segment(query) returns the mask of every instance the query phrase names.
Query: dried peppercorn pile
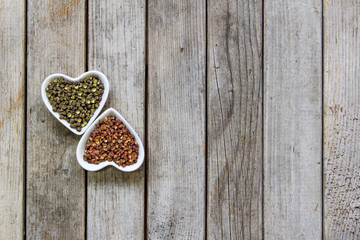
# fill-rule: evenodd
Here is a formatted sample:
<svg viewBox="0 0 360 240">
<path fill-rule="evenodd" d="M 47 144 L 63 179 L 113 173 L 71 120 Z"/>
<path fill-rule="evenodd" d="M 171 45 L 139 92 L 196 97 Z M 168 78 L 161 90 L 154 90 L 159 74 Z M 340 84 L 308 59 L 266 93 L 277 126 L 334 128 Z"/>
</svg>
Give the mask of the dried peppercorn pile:
<svg viewBox="0 0 360 240">
<path fill-rule="evenodd" d="M 94 164 L 98 164 L 105 161 L 114 161 L 118 165 L 124 167 L 128 165 L 131 165 L 137 162 L 137 160 L 139 149 L 138 143 L 135 141 L 135 137 L 130 133 L 125 124 L 114 116 L 107 116 L 104 120 L 100 120 L 96 126 L 95 130 L 91 132 L 89 139 L 87 140 L 84 157 L 84 160 L 90 163 Z"/>
<path fill-rule="evenodd" d="M 95 111 L 99 106 L 99 104 L 102 99 L 102 95 L 104 91 L 104 86 L 98 78 L 94 76 L 89 76 L 77 82 L 68 81 L 61 77 L 53 80 L 49 83 L 46 89 L 46 94 L 52 107 L 54 112 L 58 112 L 60 115 L 60 119 L 64 119 L 70 123 L 71 128 L 81 131 L 82 127 L 86 126 L 88 122 L 93 115 Z"/>
</svg>

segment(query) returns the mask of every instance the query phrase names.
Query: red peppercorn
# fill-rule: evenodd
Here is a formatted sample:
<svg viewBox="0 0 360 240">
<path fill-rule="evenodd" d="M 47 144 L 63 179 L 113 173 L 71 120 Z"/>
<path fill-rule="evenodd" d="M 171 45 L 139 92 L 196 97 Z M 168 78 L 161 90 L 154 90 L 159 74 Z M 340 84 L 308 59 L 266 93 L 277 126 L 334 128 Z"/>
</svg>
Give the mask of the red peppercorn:
<svg viewBox="0 0 360 240">
<path fill-rule="evenodd" d="M 100 120 L 95 129 L 90 135 L 89 139 L 87 140 L 85 153 L 84 156 L 84 160 L 90 163 L 97 164 L 101 162 L 108 161 L 114 161 L 118 165 L 124 167 L 133 164 L 137 162 L 138 152 L 138 145 L 133 134 L 130 133 L 125 124 L 114 116 L 109 116 L 104 119 Z"/>
</svg>

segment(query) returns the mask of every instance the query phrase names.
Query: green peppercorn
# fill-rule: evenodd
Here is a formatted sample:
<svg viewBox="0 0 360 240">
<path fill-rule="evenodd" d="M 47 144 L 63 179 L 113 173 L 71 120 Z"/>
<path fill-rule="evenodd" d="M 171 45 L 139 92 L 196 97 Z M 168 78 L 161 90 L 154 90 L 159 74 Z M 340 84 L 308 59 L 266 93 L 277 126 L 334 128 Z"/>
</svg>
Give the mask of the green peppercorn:
<svg viewBox="0 0 360 240">
<path fill-rule="evenodd" d="M 49 83 L 45 90 L 53 111 L 59 113 L 59 117 L 69 122 L 71 127 L 81 131 L 81 127 L 85 126 L 93 115 L 96 110 L 99 106 L 101 99 L 104 87 L 100 80 L 94 76 L 90 76 L 77 82 L 68 81 L 61 77 L 55 79 Z"/>
</svg>

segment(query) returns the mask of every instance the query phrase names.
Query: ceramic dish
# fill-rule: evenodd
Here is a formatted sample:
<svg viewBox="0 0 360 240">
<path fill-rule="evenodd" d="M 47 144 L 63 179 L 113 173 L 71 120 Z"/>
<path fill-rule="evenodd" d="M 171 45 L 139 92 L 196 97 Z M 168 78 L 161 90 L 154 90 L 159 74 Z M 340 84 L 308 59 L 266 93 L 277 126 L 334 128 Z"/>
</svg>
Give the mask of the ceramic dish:
<svg viewBox="0 0 360 240">
<path fill-rule="evenodd" d="M 82 74 L 76 78 L 72 78 L 66 75 L 57 73 L 49 76 L 45 79 L 42 85 L 41 90 L 41 95 L 43 100 L 45 104 L 48 109 L 52 114 L 57 119 L 66 127 L 72 132 L 78 135 L 82 135 L 89 127 L 99 114 L 105 103 L 107 99 L 109 91 L 109 83 L 107 77 L 102 73 L 98 71 L 89 71 Z M 69 123 L 65 120 L 59 118 L 60 116 L 58 112 L 54 112 L 46 94 L 45 90 L 49 83 L 50 82 L 56 78 L 62 77 L 67 80 L 74 82 L 76 82 L 84 78 L 88 77 L 89 76 L 94 76 L 98 77 L 100 81 L 101 81 L 104 87 L 104 91 L 102 96 L 102 100 L 100 101 L 99 106 L 95 111 L 93 115 L 88 122 L 88 124 L 82 128 L 80 132 L 75 129 L 70 127 L 70 123 Z"/>
<path fill-rule="evenodd" d="M 88 171 L 97 171 L 103 168 L 108 166 L 112 166 L 122 171 L 127 172 L 131 172 L 136 170 L 143 164 L 144 158 L 144 148 L 141 140 L 138 135 L 128 122 L 124 119 L 122 115 L 112 108 L 108 109 L 97 118 L 86 131 L 79 141 L 76 152 L 77 160 L 81 167 Z M 130 133 L 134 135 L 135 139 L 139 146 L 139 152 L 137 160 L 135 164 L 123 167 L 118 165 L 112 161 L 110 162 L 106 161 L 98 164 L 91 164 L 84 160 L 83 158 L 87 140 L 90 136 L 91 132 L 96 128 L 96 124 L 102 119 L 108 116 L 115 116 L 125 124 Z"/>
</svg>

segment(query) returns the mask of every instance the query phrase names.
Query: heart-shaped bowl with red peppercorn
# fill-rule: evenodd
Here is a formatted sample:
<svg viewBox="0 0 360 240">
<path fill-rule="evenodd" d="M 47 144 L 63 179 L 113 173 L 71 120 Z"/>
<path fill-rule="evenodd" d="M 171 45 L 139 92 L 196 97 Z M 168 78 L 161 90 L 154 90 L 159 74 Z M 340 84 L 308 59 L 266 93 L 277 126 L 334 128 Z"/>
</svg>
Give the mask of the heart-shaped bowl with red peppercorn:
<svg viewBox="0 0 360 240">
<path fill-rule="evenodd" d="M 44 103 L 53 116 L 72 132 L 78 135 L 82 135 L 96 118 L 105 104 L 109 91 L 109 83 L 107 77 L 101 72 L 93 70 L 94 71 L 89 71 L 82 74 L 76 78 L 72 78 L 66 75 L 57 73 L 58 74 L 53 74 L 47 77 L 44 81 L 41 88 L 41 95 Z M 62 104 L 67 109 L 71 107 L 71 111 L 60 110 L 55 111 L 55 104 Z M 94 82 L 90 82 L 88 85 L 82 84 L 83 81 L 96 81 Z M 102 86 L 99 93 L 95 92 Z M 83 113 L 87 115 L 80 119 Z M 49 94 L 49 90 L 54 91 Z M 96 99 L 90 99 L 95 98 L 95 94 L 97 94 Z M 70 105 L 74 103 L 74 107 Z M 79 124 L 79 126 L 75 126 L 75 124 Z M 61 111 L 66 114 L 61 114 Z M 55 103 L 55 98 L 57 102 Z"/>
<path fill-rule="evenodd" d="M 108 166 L 112 166 L 121 171 L 130 172 L 137 170 L 143 164 L 144 158 L 144 148 L 141 140 L 138 135 L 129 123 L 125 120 L 123 116 L 113 108 L 109 108 L 96 119 L 86 131 L 79 141 L 76 152 L 77 160 L 81 167 L 88 171 L 97 171 Z"/>
</svg>

